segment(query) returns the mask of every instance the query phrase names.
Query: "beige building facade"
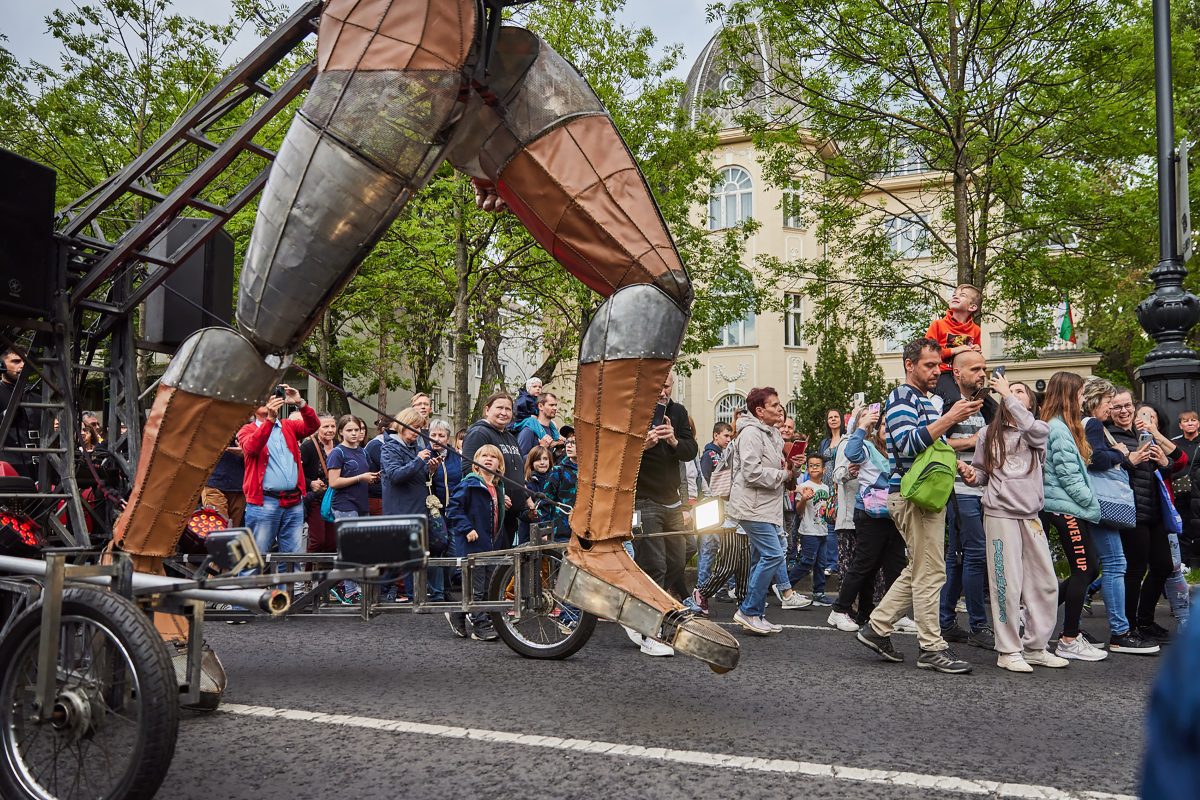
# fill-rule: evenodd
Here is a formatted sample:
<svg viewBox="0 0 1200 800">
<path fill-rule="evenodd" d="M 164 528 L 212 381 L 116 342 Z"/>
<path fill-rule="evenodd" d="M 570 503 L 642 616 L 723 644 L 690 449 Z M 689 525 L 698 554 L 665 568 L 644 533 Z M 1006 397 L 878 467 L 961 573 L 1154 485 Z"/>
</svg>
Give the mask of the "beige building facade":
<svg viewBox="0 0 1200 800">
<path fill-rule="evenodd" d="M 728 421 L 753 386 L 774 386 L 785 400 L 799 387 L 803 364 L 815 361 L 816 345 L 804 338 L 810 310 L 797 285 L 772 285 L 787 311 L 752 314 L 720 331 L 721 345 L 699 356 L 699 366 L 690 375 L 677 377 L 675 398 L 686 405 L 697 426 L 697 438 L 706 442 L 716 421 Z M 732 85 L 731 77 L 722 73 L 716 37 L 701 54 L 688 77 L 691 113 L 713 115 L 722 127 L 713 159 L 717 177 L 707 208 L 696 212 L 708 215 L 709 229 L 720 230 L 752 217 L 760 226 L 747 240 L 743 263 L 760 284 L 764 277 L 754 268 L 760 255 L 787 260 L 819 256 L 817 239 L 791 211 L 787 190 L 769 185 L 762 174 L 757 153 L 749 137 L 732 122 L 729 113 L 702 108 L 702 98 Z M 985 321 L 982 327 L 982 348 L 990 366 L 1006 365 L 1008 377 L 1037 385 L 1059 369 L 1090 375 L 1100 356 L 1087 350 L 1083 337 L 1075 344 L 1057 339 L 1033 360 L 1016 361 L 1006 356 L 1003 328 Z M 948 268 L 932 260 L 913 227 L 890 215 L 881 215 L 879 223 L 887 226 L 893 250 L 911 261 L 913 272 L 933 276 Z M 917 164 L 899 164 L 884 186 L 914 207 L 921 207 L 932 175 Z M 903 369 L 899 353 L 905 341 L 924 333 L 932 320 L 919 320 L 909 332 L 875 338 L 875 354 L 888 381 L 902 380 Z M 770 58 L 765 43 L 759 42 L 762 59 Z M 763 86 L 754 91 L 766 97 Z"/>
</svg>

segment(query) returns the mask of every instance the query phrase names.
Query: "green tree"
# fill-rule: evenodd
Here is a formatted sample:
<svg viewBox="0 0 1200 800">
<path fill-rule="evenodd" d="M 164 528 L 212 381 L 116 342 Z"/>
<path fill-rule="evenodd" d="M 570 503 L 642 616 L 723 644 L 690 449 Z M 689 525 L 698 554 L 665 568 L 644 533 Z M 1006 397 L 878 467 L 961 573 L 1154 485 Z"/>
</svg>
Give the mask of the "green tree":
<svg viewBox="0 0 1200 800">
<path fill-rule="evenodd" d="M 851 412 L 851 397 L 858 392 L 863 392 L 867 404 L 884 401 L 890 388 L 874 353 L 874 344 L 866 330 L 860 328 L 856 335 L 841 327 L 831 327 L 821 336 L 814 364 L 805 363 L 793 398 L 800 408 L 796 418 L 796 432 L 808 435 L 811 441 L 818 442 L 825 434 L 825 416 L 828 409 L 837 409 L 845 414 Z"/>
<path fill-rule="evenodd" d="M 1114 265 L 1090 245 L 1093 237 L 1117 232 L 1108 202 L 1128 185 L 1123 179 L 1140 156 L 1151 151 L 1145 136 L 1151 99 L 1149 13 L 1146 3 L 1115 0 L 957 0 L 941 3 L 898 3 L 887 0 L 735 0 L 719 11 L 729 25 L 725 39 L 746 87 L 765 69 L 769 93 L 739 116 L 764 158 L 767 173 L 776 184 L 801 183 L 800 210 L 823 243 L 820 257 L 794 260 L 762 259 L 771 275 L 800 281 L 825 316 L 852 308 L 896 331 L 941 309 L 949 287 L 968 282 L 985 291 L 985 308 L 1003 325 L 1010 351 L 1026 352 L 1048 342 L 1052 311 L 1064 292 L 1077 296 L 1112 280 Z M 744 31 L 756 23 L 772 47 L 763 67 Z M 895 244 L 906 237 L 916 251 L 929 251 L 928 266 L 913 267 L 912 251 Z M 1088 237 L 1090 244 L 1064 249 L 1053 245 Z M 898 178 L 908 168 L 921 177 Z"/>
</svg>

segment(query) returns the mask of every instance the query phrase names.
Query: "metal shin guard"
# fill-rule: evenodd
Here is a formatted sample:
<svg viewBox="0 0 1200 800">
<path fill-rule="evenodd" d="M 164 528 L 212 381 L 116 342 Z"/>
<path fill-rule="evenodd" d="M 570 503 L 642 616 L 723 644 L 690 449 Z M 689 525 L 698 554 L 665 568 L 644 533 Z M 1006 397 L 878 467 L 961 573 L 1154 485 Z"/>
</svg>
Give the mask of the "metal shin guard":
<svg viewBox="0 0 1200 800">
<path fill-rule="evenodd" d="M 705 662 L 716 672 L 723 673 L 735 668 L 740 658 L 740 647 L 736 639 L 714 623 L 695 616 L 689 610 L 678 608 L 662 610 L 646 602 L 622 586 L 615 585 L 571 561 L 569 549 L 567 558 L 561 564 L 554 593 L 561 601 L 628 627 L 644 635 L 668 645 L 677 651 Z"/>
<path fill-rule="evenodd" d="M 187 520 L 196 507 L 202 487 L 233 434 L 246 420 L 279 377 L 280 370 L 269 367 L 252 345 L 231 329 L 211 328 L 197 332 L 183 344 L 164 374 L 144 429 L 142 448 L 132 493 L 114 531 L 114 545 L 135 556 L 136 569 L 155 572 L 153 559 L 172 555 Z"/>
<path fill-rule="evenodd" d="M 293 352 L 416 190 L 424 186 L 443 159 L 448 128 L 463 108 L 460 98 L 469 53 L 476 34 L 475 0 L 330 0 L 323 13 L 318 40 L 318 75 L 300 112 L 295 117 L 278 152 L 262 197 L 241 277 L 237 316 L 240 329 L 264 352 Z"/>
</svg>

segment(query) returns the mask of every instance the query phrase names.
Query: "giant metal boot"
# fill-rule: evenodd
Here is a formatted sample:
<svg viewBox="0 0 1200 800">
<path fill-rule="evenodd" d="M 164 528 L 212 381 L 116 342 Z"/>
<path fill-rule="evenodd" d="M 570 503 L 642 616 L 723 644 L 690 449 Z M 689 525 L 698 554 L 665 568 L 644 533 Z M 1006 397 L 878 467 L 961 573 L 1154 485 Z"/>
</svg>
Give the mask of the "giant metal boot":
<svg viewBox="0 0 1200 800">
<path fill-rule="evenodd" d="M 531 32 L 511 27 L 502 29 L 492 58 L 487 96 L 475 95 L 448 154 L 455 166 L 489 183 L 545 249 L 584 283 L 608 298 L 585 333 L 578 374 L 575 419 L 580 468 L 576 503 L 571 518 L 573 534 L 555 591 L 563 601 L 622 624 L 706 662 L 719 672 L 734 668 L 740 651 L 736 640 L 715 624 L 693 616 L 635 565 L 622 546 L 632 535 L 635 485 L 655 402 L 678 353 L 692 297 L 690 282 L 643 176 L 598 99 L 579 73 Z"/>
</svg>

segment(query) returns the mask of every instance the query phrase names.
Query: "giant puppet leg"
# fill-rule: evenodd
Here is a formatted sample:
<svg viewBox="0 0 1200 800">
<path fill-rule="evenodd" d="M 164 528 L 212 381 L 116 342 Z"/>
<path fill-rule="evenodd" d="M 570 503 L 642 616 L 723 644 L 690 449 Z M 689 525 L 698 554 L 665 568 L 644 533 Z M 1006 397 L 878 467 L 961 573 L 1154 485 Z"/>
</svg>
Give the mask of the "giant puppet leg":
<svg viewBox="0 0 1200 800">
<path fill-rule="evenodd" d="M 487 90 L 473 97 L 448 155 L 457 168 L 495 184 L 498 193 L 544 248 L 577 277 L 607 298 L 583 336 L 574 417 L 579 451 L 578 493 L 571 520 L 573 534 L 556 591 L 564 601 L 621 623 L 725 671 L 737 665 L 738 642 L 714 624 L 692 616 L 634 563 L 622 546 L 632 535 L 634 495 L 643 446 L 657 397 L 679 351 L 692 298 L 690 282 L 643 176 L 596 96 L 575 69 L 528 30 L 503 28 L 493 55 Z"/>
<path fill-rule="evenodd" d="M 241 275 L 237 315 L 240 332 L 212 329 L 198 333 L 183 345 L 167 371 L 145 427 L 141 460 L 129 505 L 117 524 L 114 539 L 119 548 L 132 554 L 139 569 L 155 572 L 174 550 L 203 483 L 235 429 L 266 396 L 286 362 L 412 194 L 425 183 L 441 160 L 447 128 L 462 107 L 458 99 L 476 26 L 473 0 L 431 0 L 397 3 L 386 0 L 331 0 L 323 13 L 318 40 L 318 77 L 280 148 L 258 208 L 256 223 Z"/>
<path fill-rule="evenodd" d="M 215 328 L 195 334 L 172 360 L 145 426 L 141 458 L 130 503 L 115 527 L 114 545 L 132 556 L 139 571 L 162 572 L 162 558 L 172 555 L 203 484 L 233 432 L 264 399 L 294 351 L 415 190 L 424 185 L 441 161 L 449 128 L 464 106 L 458 100 L 468 74 L 467 59 L 477 32 L 475 0 L 329 0 L 321 20 L 318 44 L 318 77 L 283 141 L 259 204 L 256 224 L 241 275 L 237 317 L 241 334 Z M 182 619 L 161 614 L 155 619 L 164 638 L 177 642 L 187 639 Z M 213 674 L 205 686 L 224 686 Z"/>
</svg>

